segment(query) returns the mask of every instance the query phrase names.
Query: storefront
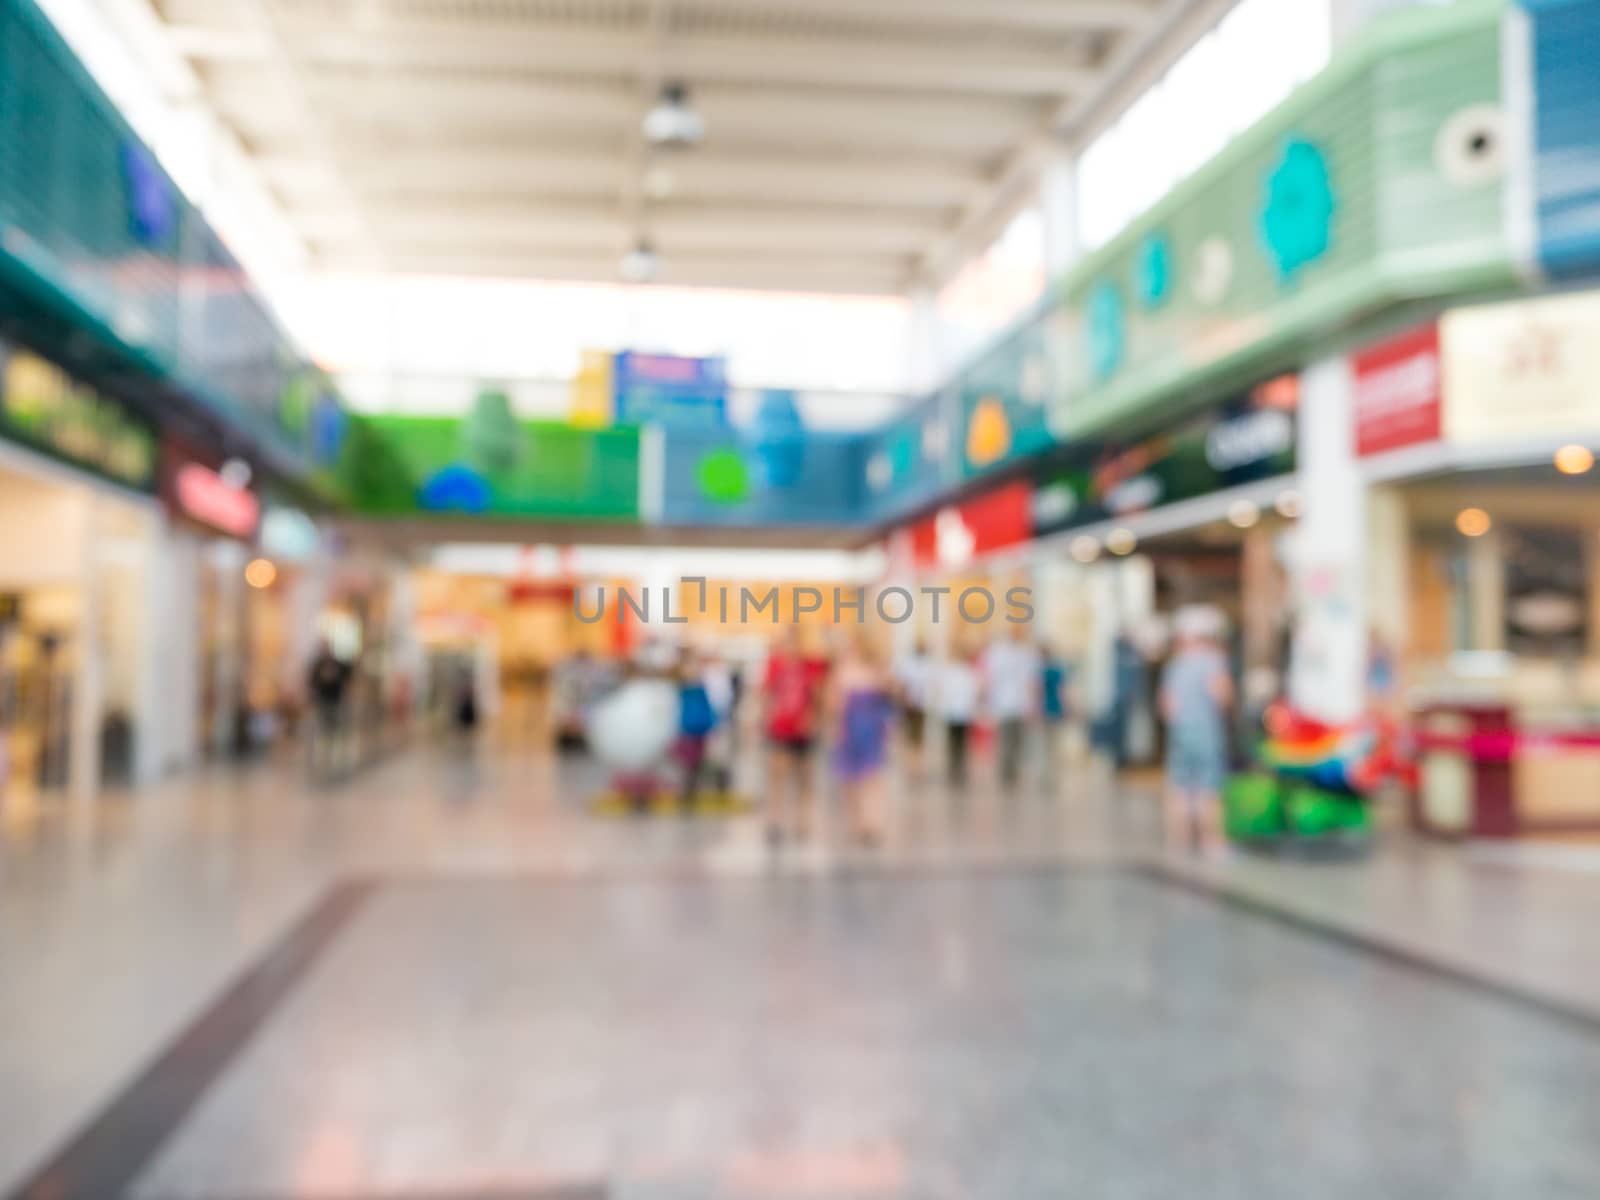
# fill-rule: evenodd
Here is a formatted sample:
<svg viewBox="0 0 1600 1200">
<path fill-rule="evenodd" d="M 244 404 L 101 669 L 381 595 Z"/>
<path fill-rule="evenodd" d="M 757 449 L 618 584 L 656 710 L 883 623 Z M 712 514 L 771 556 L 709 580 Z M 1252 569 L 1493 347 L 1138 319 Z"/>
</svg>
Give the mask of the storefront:
<svg viewBox="0 0 1600 1200">
<path fill-rule="evenodd" d="M 1029 549 L 1048 634 L 1079 667 L 1079 702 L 1098 720 L 1100 743 L 1121 762 L 1152 759 L 1160 737 L 1154 704 L 1156 667 L 1168 649 L 1171 618 L 1184 605 L 1210 605 L 1227 617 L 1229 650 L 1244 701 L 1238 708 L 1241 739 L 1263 706 L 1282 689 L 1287 668 L 1289 611 L 1288 566 L 1301 503 L 1297 479 L 1299 377 L 1283 374 L 1201 409 L 1132 441 L 1070 447 L 1047 460 L 1036 472 L 1032 517 L 1035 540 Z"/>
<path fill-rule="evenodd" d="M 103 784 L 121 784 L 148 777 L 157 769 L 161 737 L 157 580 L 163 523 L 154 500 L 158 440 L 152 426 L 120 402 L 81 384 L 52 363 L 20 346 L 0 343 L 0 508 L 7 518 L 0 525 L 0 798 L 21 803 L 62 789 L 88 797 Z"/>
<path fill-rule="evenodd" d="M 1354 356 L 1356 447 L 1367 483 L 1369 618 L 1399 666 L 1394 702 L 1416 714 L 1424 745 L 1423 780 L 1414 814 L 1418 826 L 1433 833 L 1488 836 L 1600 828 L 1600 492 L 1594 450 L 1600 443 L 1600 294 L 1586 293 L 1461 309 Z"/>
</svg>

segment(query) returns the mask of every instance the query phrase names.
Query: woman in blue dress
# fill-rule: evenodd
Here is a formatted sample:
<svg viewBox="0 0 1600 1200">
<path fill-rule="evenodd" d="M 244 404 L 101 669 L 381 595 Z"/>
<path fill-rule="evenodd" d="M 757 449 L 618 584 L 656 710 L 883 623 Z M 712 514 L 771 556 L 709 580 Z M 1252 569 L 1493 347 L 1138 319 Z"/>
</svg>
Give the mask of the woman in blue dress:
<svg viewBox="0 0 1600 1200">
<path fill-rule="evenodd" d="M 875 845 L 882 839 L 883 799 L 888 740 L 893 716 L 892 682 L 879 650 L 864 633 L 855 637 L 839 662 L 832 679 L 832 708 L 837 717 L 837 735 L 833 763 L 841 782 L 854 839 L 864 845 Z"/>
</svg>

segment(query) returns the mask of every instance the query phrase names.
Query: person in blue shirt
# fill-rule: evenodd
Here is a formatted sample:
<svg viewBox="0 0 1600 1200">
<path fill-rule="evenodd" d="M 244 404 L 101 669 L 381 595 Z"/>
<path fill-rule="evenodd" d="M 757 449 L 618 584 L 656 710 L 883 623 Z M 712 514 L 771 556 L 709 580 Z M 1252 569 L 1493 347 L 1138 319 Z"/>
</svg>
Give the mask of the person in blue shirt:
<svg viewBox="0 0 1600 1200">
<path fill-rule="evenodd" d="M 1062 655 L 1049 643 L 1042 643 L 1040 650 L 1040 714 L 1044 725 L 1045 780 L 1055 778 L 1064 753 L 1064 740 L 1070 709 L 1071 668 Z"/>
<path fill-rule="evenodd" d="M 694 802 L 706 764 L 709 738 L 717 723 L 717 714 L 705 682 L 703 665 L 692 652 L 685 651 L 680 660 L 678 674 L 679 706 L 679 733 L 674 752 L 684 772 L 679 801 L 686 812 Z"/>
</svg>

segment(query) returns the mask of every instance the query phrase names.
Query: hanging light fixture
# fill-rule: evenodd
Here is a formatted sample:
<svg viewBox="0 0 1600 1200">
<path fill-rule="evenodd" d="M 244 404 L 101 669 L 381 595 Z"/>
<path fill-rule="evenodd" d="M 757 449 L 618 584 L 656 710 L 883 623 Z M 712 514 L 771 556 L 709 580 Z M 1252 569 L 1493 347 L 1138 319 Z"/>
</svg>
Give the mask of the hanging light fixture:
<svg viewBox="0 0 1600 1200">
<path fill-rule="evenodd" d="M 620 268 L 621 275 L 627 282 L 644 283 L 654 280 L 659 273 L 661 264 L 659 255 L 655 252 L 648 239 L 641 238 L 635 246 L 622 257 Z"/>
<path fill-rule="evenodd" d="M 698 144 L 705 135 L 705 121 L 690 102 L 687 85 L 679 81 L 669 81 L 662 86 L 658 101 L 645 115 L 642 128 L 646 141 L 658 148 L 687 148 Z"/>
</svg>

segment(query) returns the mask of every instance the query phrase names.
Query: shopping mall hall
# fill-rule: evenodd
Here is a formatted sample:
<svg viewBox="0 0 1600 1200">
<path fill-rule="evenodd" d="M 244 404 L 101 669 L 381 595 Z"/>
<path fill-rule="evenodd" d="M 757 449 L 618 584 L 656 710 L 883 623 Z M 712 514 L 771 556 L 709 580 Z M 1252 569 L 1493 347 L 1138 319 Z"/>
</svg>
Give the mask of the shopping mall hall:
<svg viewBox="0 0 1600 1200">
<path fill-rule="evenodd" d="M 1595 1200 L 1600 1191 L 1600 0 L 0 0 L 0 1200 L 1307 1200 Z"/>
</svg>

